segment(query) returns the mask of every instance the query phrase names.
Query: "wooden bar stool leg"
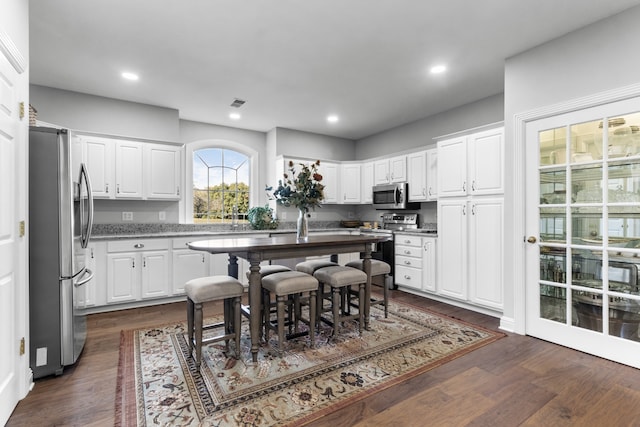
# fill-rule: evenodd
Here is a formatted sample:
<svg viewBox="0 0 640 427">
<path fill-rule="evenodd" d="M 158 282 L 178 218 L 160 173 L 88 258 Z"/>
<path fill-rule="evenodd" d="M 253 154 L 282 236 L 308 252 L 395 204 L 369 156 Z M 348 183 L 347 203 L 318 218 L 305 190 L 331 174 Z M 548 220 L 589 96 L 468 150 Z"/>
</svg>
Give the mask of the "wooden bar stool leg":
<svg viewBox="0 0 640 427">
<path fill-rule="evenodd" d="M 195 308 L 194 318 L 195 322 L 195 349 L 196 353 L 195 355 L 196 363 L 196 367 L 199 368 L 201 363 L 201 357 L 202 341 L 203 329 L 202 331 L 203 319 L 202 305 L 203 304 L 199 303 L 194 304 Z"/>
<path fill-rule="evenodd" d="M 363 328 L 363 324 L 365 320 L 366 293 L 365 286 L 366 288 L 366 283 L 360 283 L 359 286 L 359 318 L 358 327 L 359 333 L 361 336 Z"/>
<path fill-rule="evenodd" d="M 316 317 L 316 301 L 317 297 L 316 295 L 316 291 L 310 291 L 309 296 L 309 326 L 310 344 L 311 348 L 315 348 L 315 339 Z"/>
<path fill-rule="evenodd" d="M 188 330 L 188 334 L 190 354 L 193 354 L 194 346 L 194 304 L 191 299 L 187 298 L 187 310 Z"/>
<path fill-rule="evenodd" d="M 277 296 L 277 313 L 278 323 L 277 327 L 279 350 L 281 354 L 284 352 L 284 332 L 285 300 L 286 296 Z"/>
<path fill-rule="evenodd" d="M 339 320 L 341 316 L 340 314 L 341 308 L 341 289 L 333 287 L 332 290 L 332 308 L 333 314 L 334 330 L 334 334 L 337 334 L 338 325 L 340 324 Z"/>
<path fill-rule="evenodd" d="M 237 296 L 234 300 L 233 312 L 234 316 L 234 320 L 233 327 L 235 334 L 235 358 L 238 359 L 240 358 L 241 350 L 240 344 L 241 338 L 241 298 Z"/>
</svg>

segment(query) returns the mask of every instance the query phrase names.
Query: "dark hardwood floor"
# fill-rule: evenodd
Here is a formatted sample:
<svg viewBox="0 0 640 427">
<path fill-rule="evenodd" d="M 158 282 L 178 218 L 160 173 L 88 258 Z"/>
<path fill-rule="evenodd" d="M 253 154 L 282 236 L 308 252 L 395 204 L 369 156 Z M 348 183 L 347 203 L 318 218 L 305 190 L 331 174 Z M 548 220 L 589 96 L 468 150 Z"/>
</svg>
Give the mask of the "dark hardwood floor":
<svg viewBox="0 0 640 427">
<path fill-rule="evenodd" d="M 505 338 L 391 388 L 382 391 L 314 422 L 311 426 L 548 426 L 640 426 L 640 370 L 632 368 L 526 336 L 509 334 Z M 17 407 L 6 426 L 113 426 L 120 331 L 184 319 L 186 310 L 184 302 L 165 305 L 91 315 L 88 319 L 88 337 L 85 349 L 78 363 L 59 376 L 37 380 L 34 389 Z M 498 319 L 397 291 L 391 291 L 391 298 L 407 302 L 493 329 L 498 329 Z"/>
</svg>

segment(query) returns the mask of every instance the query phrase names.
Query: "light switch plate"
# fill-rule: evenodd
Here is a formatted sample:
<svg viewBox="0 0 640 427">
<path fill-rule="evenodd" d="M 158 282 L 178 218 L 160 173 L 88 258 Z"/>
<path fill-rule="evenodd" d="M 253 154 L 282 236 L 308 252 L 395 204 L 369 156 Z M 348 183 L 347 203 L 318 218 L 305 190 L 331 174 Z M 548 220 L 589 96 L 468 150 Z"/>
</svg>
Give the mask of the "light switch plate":
<svg viewBox="0 0 640 427">
<path fill-rule="evenodd" d="M 122 220 L 125 221 L 133 221 L 133 212 L 123 212 L 122 215 Z"/>
<path fill-rule="evenodd" d="M 166 220 L 166 212 L 164 211 L 160 211 L 158 217 L 159 220 L 162 221 Z"/>
<path fill-rule="evenodd" d="M 36 367 L 43 366 L 47 364 L 47 347 L 36 348 Z"/>
</svg>

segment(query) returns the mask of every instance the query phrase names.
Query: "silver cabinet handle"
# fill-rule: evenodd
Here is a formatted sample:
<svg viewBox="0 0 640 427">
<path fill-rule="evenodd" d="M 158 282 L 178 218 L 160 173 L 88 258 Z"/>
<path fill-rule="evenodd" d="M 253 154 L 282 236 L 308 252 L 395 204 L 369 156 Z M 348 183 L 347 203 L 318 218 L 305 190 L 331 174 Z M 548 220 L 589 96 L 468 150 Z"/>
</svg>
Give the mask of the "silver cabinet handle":
<svg viewBox="0 0 640 427">
<path fill-rule="evenodd" d="M 473 180 L 472 183 L 472 191 L 476 192 L 474 191 L 476 191 L 476 187 L 475 180 Z"/>
<path fill-rule="evenodd" d="M 143 267 L 147 268 L 146 267 L 146 257 L 143 257 Z"/>
<path fill-rule="evenodd" d="M 466 181 L 464 181 L 462 187 L 462 191 L 465 192 L 466 192 Z"/>
<path fill-rule="evenodd" d="M 407 244 L 411 243 L 411 240 L 407 239 L 403 242 Z"/>
<path fill-rule="evenodd" d="M 134 248 L 138 249 L 140 248 L 144 248 L 144 244 L 140 243 L 138 243 L 134 245 Z"/>
<path fill-rule="evenodd" d="M 119 195 L 120 191 L 119 187 L 120 187 L 118 183 L 116 186 L 116 191 Z"/>
<path fill-rule="evenodd" d="M 411 253 L 411 251 L 410 250 L 406 250 L 405 249 L 404 254 L 410 255 Z"/>
<path fill-rule="evenodd" d="M 105 185 L 105 191 L 107 195 L 109 192 L 109 185 L 107 182 Z"/>
<path fill-rule="evenodd" d="M 411 262 L 407 260 L 405 260 L 404 263 L 406 265 L 411 265 Z"/>
<path fill-rule="evenodd" d="M 405 275 L 404 278 L 408 280 L 412 279 L 411 278 L 409 275 Z"/>
<path fill-rule="evenodd" d="M 471 211 L 472 215 L 475 215 L 475 209 L 476 205 L 474 204 L 472 205 L 472 209 Z"/>
<path fill-rule="evenodd" d="M 465 215 L 466 215 L 466 205 L 463 205 L 462 210 L 462 214 Z"/>
<path fill-rule="evenodd" d="M 177 194 L 179 197 L 180 193 L 180 188 L 178 185 L 177 190 Z"/>
</svg>

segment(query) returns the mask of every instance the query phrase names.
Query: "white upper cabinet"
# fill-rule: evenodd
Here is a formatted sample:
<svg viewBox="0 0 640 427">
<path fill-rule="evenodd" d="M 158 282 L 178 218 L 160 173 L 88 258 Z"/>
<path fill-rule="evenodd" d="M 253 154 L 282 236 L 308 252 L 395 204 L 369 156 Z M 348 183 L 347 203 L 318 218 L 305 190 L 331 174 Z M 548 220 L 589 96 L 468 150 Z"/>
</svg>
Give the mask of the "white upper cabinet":
<svg viewBox="0 0 640 427">
<path fill-rule="evenodd" d="M 339 192 L 339 164 L 337 163 L 322 161 L 319 167 L 319 172 L 323 177 L 322 182 L 325 187 L 324 192 L 325 197 L 322 203 L 339 203 L 340 199 Z"/>
<path fill-rule="evenodd" d="M 438 188 L 438 195 L 440 198 L 454 196 L 465 196 L 467 193 L 467 137 L 458 137 L 438 142 L 438 161 L 439 165 L 437 174 Z"/>
<path fill-rule="evenodd" d="M 158 144 L 146 144 L 144 156 L 145 184 L 145 194 L 148 199 L 172 199 L 179 200 L 181 193 L 180 187 L 181 177 L 181 152 L 180 147 Z"/>
<path fill-rule="evenodd" d="M 501 128 L 489 130 L 475 134 L 469 136 L 467 145 L 468 153 L 469 192 L 473 195 L 500 194 L 504 193 L 504 128 Z"/>
<path fill-rule="evenodd" d="M 74 167 L 83 161 L 87 166 L 92 186 L 92 193 L 95 198 L 110 199 L 140 199 L 179 200 L 181 196 L 181 182 L 182 178 L 181 147 L 167 144 L 151 143 L 85 135 L 73 135 L 73 161 Z"/>
<path fill-rule="evenodd" d="M 116 180 L 116 198 L 125 198 L 142 199 L 143 195 L 143 163 L 142 165 L 143 149 L 141 143 L 130 141 L 116 141 L 116 160 L 115 164 Z"/>
<path fill-rule="evenodd" d="M 437 200 L 438 196 L 437 172 L 438 164 L 438 151 L 435 147 L 434 149 L 427 150 L 426 154 L 427 168 L 426 172 L 427 176 L 427 201 L 433 201 Z"/>
<path fill-rule="evenodd" d="M 408 174 L 408 198 L 409 202 L 427 201 L 427 155 L 426 151 L 419 151 L 421 152 L 412 153 L 407 156 Z"/>
<path fill-rule="evenodd" d="M 345 163 L 341 165 L 340 178 L 342 198 L 340 203 L 349 204 L 357 204 L 361 202 L 362 187 L 361 182 L 361 163 Z"/>
<path fill-rule="evenodd" d="M 471 195 L 479 195 L 500 194 L 504 193 L 504 128 L 500 127 L 471 134 L 438 141 L 438 161 L 439 165 L 437 169 L 438 197 L 451 197 Z"/>
<path fill-rule="evenodd" d="M 361 167 L 361 188 L 362 186 L 361 195 L 362 196 L 361 200 L 363 204 L 369 204 L 373 203 L 373 194 L 372 189 L 374 181 L 374 162 L 364 162 Z"/>
<path fill-rule="evenodd" d="M 403 155 L 386 159 L 382 159 L 374 161 L 374 185 L 381 185 L 390 183 L 403 182 L 407 180 L 407 155 Z"/>
<path fill-rule="evenodd" d="M 91 183 L 93 196 L 96 198 L 115 198 L 114 160 L 115 146 L 113 141 L 105 138 L 82 136 L 74 137 L 74 154 L 81 156 L 81 161 L 85 163 L 89 172 Z M 79 163 L 74 158 L 74 164 Z"/>
</svg>

